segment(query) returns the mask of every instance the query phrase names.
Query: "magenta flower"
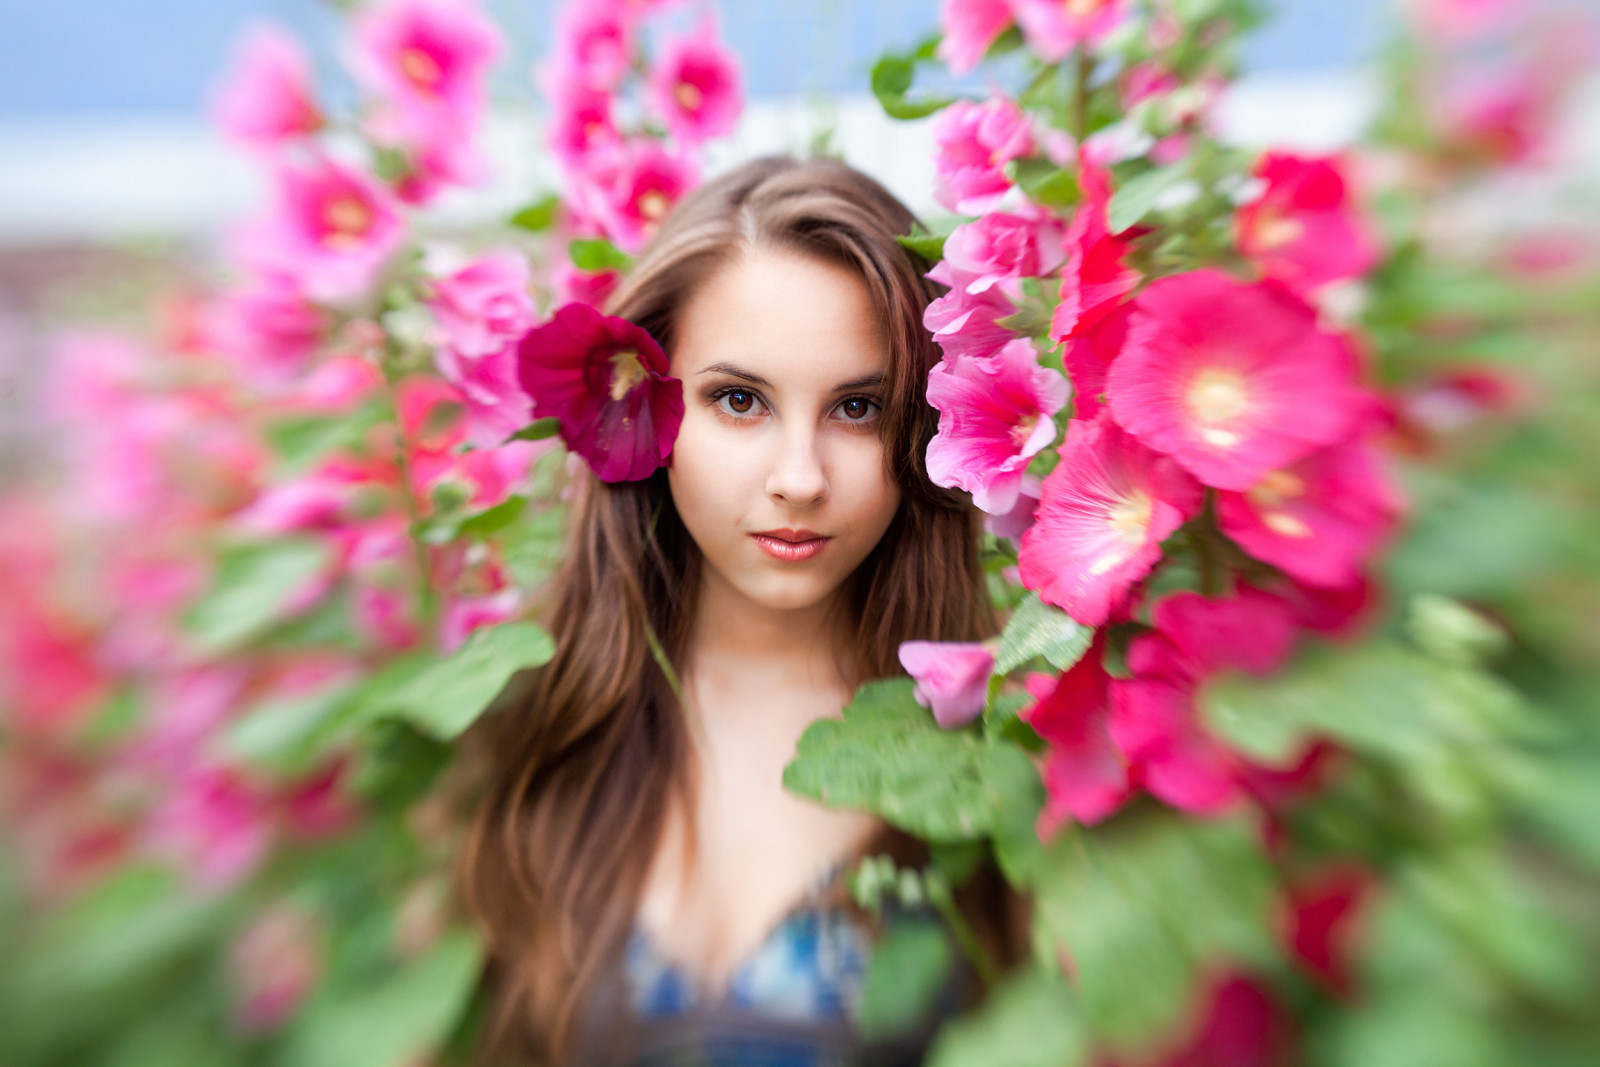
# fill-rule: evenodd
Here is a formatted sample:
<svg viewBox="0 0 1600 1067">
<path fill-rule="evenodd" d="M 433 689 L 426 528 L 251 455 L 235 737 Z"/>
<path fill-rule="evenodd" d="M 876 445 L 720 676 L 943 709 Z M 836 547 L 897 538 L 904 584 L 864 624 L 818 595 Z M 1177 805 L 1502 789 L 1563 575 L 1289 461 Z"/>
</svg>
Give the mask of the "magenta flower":
<svg viewBox="0 0 1600 1067">
<path fill-rule="evenodd" d="M 209 337 L 249 383 L 264 388 L 281 387 L 304 373 L 331 326 L 328 314 L 307 300 L 296 283 L 280 274 L 270 273 L 259 276 L 242 288 L 222 296 L 210 311 Z"/>
<path fill-rule="evenodd" d="M 312 300 L 336 302 L 361 296 L 373 286 L 385 265 L 404 240 L 403 224 L 393 197 L 369 175 L 321 155 L 299 164 L 284 163 L 278 168 L 276 209 L 266 224 L 254 233 L 257 247 L 252 253 L 272 267 L 298 280 Z"/>
<path fill-rule="evenodd" d="M 1109 680 L 1103 668 L 1104 636 L 1098 636 L 1093 646 L 1080 661 L 1057 677 L 1040 674 L 1030 676 L 1025 684 L 1036 703 L 1021 715 L 1051 747 L 1042 773 L 1049 798 L 1039 818 L 1039 834 L 1045 838 L 1069 818 L 1090 826 L 1116 812 L 1132 791 L 1127 763 L 1111 738 Z"/>
<path fill-rule="evenodd" d="M 687 154 L 676 154 L 654 137 L 636 137 L 617 145 L 598 149 L 584 160 L 585 173 L 579 175 L 574 194 L 576 213 L 596 223 L 604 234 L 626 252 L 638 252 L 673 206 L 697 181 L 694 164 Z"/>
<path fill-rule="evenodd" d="M 513 342 L 498 350 L 481 356 L 466 357 L 444 346 L 435 351 L 435 364 L 440 373 L 457 391 L 466 411 L 466 439 L 479 449 L 492 448 L 532 421 L 533 403 L 520 383 L 517 345 Z"/>
<path fill-rule="evenodd" d="M 1063 228 L 1052 213 L 1027 203 L 1015 213 L 992 212 L 956 228 L 944 242 L 943 259 L 951 276 L 961 279 L 966 293 L 977 295 L 999 284 L 1014 301 L 1021 296 L 1017 283 L 1021 278 L 1046 276 L 1059 268 L 1066 257 Z"/>
<path fill-rule="evenodd" d="M 994 97 L 982 104 L 958 102 L 940 111 L 933 121 L 932 131 L 935 143 L 935 169 L 934 196 L 945 208 L 964 213 L 979 214 L 991 210 L 1013 184 L 1004 171 L 1005 164 L 1035 150 L 1027 116 L 1008 98 Z"/>
<path fill-rule="evenodd" d="M 686 145 L 698 145 L 716 136 L 732 133 L 743 106 L 739 69 L 733 56 L 720 45 L 713 19 L 708 14 L 693 35 L 668 41 L 649 76 L 648 93 L 653 110 L 664 119 L 670 133 Z"/>
<path fill-rule="evenodd" d="M 1102 625 L 1135 582 L 1145 575 L 1160 556 L 1160 543 L 1200 508 L 1201 490 L 1169 458 L 1154 454 L 1104 416 L 1090 422 L 1074 420 L 1060 449 L 1060 463 L 1043 481 L 1041 500 L 1033 526 L 1023 535 L 1019 555 L 1021 583 L 1087 626 Z"/>
<path fill-rule="evenodd" d="M 1063 362 L 1074 389 L 1074 419 L 1094 419 L 1104 406 L 1105 384 L 1109 368 L 1120 353 L 1126 341 L 1131 312 L 1127 305 L 1121 305 L 1095 325 L 1066 338 L 1063 343 Z"/>
<path fill-rule="evenodd" d="M 362 84 L 379 97 L 385 110 L 378 124 L 385 138 L 409 145 L 427 144 L 441 138 L 466 139 L 480 120 L 486 107 L 485 80 L 487 70 L 503 49 L 503 40 L 493 21 L 479 11 L 471 0 L 387 0 L 358 8 L 353 27 L 353 68 Z"/>
<path fill-rule="evenodd" d="M 311 134 L 322 127 L 324 119 L 315 102 L 309 62 L 295 37 L 269 23 L 256 23 L 246 30 L 228 75 L 216 91 L 212 105 L 216 121 L 225 134 L 250 147 L 270 149 Z"/>
<path fill-rule="evenodd" d="M 935 484 L 969 490 L 977 507 L 993 516 L 1008 513 L 1017 503 L 1022 478 L 1030 459 L 1056 438 L 1054 416 L 1066 403 L 1070 386 L 1060 373 L 1039 365 L 1032 341 L 1017 338 L 1003 346 L 994 356 L 942 361 L 929 374 L 926 400 L 941 412 L 938 432 L 928 445 L 926 460 L 928 475 Z"/>
<path fill-rule="evenodd" d="M 925 275 L 931 280 L 949 286 L 949 292 L 931 301 L 924 312 L 924 324 L 950 361 L 973 356 L 991 356 L 1006 344 L 1018 337 L 1015 331 L 999 324 L 999 320 L 1015 313 L 1016 308 L 1001 287 L 989 287 L 978 293 L 969 292 L 968 288 L 975 278 L 953 268 L 947 261 L 942 260 Z"/>
<path fill-rule="evenodd" d="M 1107 214 L 1111 193 L 1108 171 L 1086 162 L 1079 170 L 1083 199 L 1066 234 L 1067 261 L 1062 273 L 1059 303 L 1053 315 L 1050 332 L 1051 339 L 1063 342 L 1089 329 L 1118 307 L 1123 298 L 1139 284 L 1142 275 L 1124 264 L 1123 259 L 1130 240 L 1109 234 Z"/>
<path fill-rule="evenodd" d="M 496 592 L 477 596 L 453 596 L 448 599 L 441 618 L 440 631 L 441 650 L 446 653 L 454 652 L 476 630 L 500 624 L 512 618 L 521 606 L 522 592 L 514 586 Z"/>
<path fill-rule="evenodd" d="M 576 303 L 561 307 L 550 321 L 532 330 L 518 345 L 519 382 L 533 399 L 536 418 L 559 417 L 561 435 L 569 449 L 587 460 L 601 480 L 610 482 L 640 480 L 667 463 L 684 411 L 681 381 L 667 376 L 668 360 L 659 345 L 645 330 L 620 317 L 604 316 L 586 304 Z"/>
<path fill-rule="evenodd" d="M 1334 281 L 1359 277 L 1370 271 L 1378 259 L 1377 239 L 1349 196 L 1340 161 L 1330 158 L 1314 159 L 1270 151 L 1259 160 L 1253 173 L 1267 184 L 1259 197 L 1241 206 L 1236 217 L 1237 240 L 1240 251 L 1256 262 L 1266 276 L 1278 279 L 1304 295 Z"/>
<path fill-rule="evenodd" d="M 613 112 L 613 98 L 610 92 L 591 88 L 577 80 L 547 79 L 546 94 L 552 110 L 547 141 L 559 161 L 568 169 L 581 171 L 585 159 L 599 148 L 620 144 L 621 137 Z"/>
<path fill-rule="evenodd" d="M 1343 442 L 1318 451 L 1286 469 L 1270 472 L 1247 491 L 1218 493 L 1218 520 L 1223 531 L 1250 554 L 1275 566 L 1301 582 L 1320 587 L 1346 588 L 1359 579 L 1362 567 L 1394 525 L 1402 505 L 1398 492 L 1389 480 L 1375 448 L 1362 442 Z"/>
<path fill-rule="evenodd" d="M 1354 383 L 1354 355 L 1341 339 L 1318 330 L 1314 309 L 1286 289 L 1274 283 L 1245 284 L 1209 268 L 1154 281 L 1137 299 L 1125 346 L 1107 372 L 1109 407 L 1116 421 L 1150 447 L 1170 455 L 1206 485 L 1244 491 L 1269 474 L 1346 435 L 1367 405 Z"/>
<path fill-rule="evenodd" d="M 901 664 L 916 682 L 914 696 L 920 705 L 931 709 L 937 724 L 946 729 L 962 727 L 981 714 L 986 702 L 988 682 L 995 668 L 994 656 L 982 645 L 976 643 L 909 641 L 901 643 L 898 653 Z"/>
<path fill-rule="evenodd" d="M 594 272 L 581 271 L 571 264 L 569 260 L 562 258 L 553 267 L 550 287 L 556 304 L 579 301 L 601 310 L 622 277 L 616 270 L 605 270 Z"/>
<path fill-rule="evenodd" d="M 1118 27 L 1125 14 L 1126 0 L 1009 0 L 1016 20 L 1031 48 L 1043 58 L 1051 62 L 1058 62 L 1075 48 L 1097 44 Z"/>
<path fill-rule="evenodd" d="M 969 73 L 982 60 L 988 49 L 1012 21 L 1011 0 L 945 0 L 941 13 L 942 38 L 936 54 L 957 74 Z"/>
<path fill-rule="evenodd" d="M 598 3 L 576 3 L 564 5 L 557 22 L 555 54 L 550 67 L 550 78 L 576 83 L 598 91 L 610 92 L 616 89 L 627 75 L 632 64 L 634 49 L 633 27 L 636 16 L 625 3 L 606 1 Z"/>
</svg>

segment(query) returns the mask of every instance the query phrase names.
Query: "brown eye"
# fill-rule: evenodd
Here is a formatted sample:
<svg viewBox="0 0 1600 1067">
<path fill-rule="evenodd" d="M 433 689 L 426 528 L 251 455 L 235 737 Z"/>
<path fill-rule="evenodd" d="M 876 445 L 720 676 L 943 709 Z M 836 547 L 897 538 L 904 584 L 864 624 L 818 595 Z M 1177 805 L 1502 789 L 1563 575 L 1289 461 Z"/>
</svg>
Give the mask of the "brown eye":
<svg viewBox="0 0 1600 1067">
<path fill-rule="evenodd" d="M 851 421 L 863 421 L 871 416 L 876 405 L 869 399 L 862 397 L 853 397 L 847 399 L 840 404 L 840 409 L 846 418 Z"/>
<path fill-rule="evenodd" d="M 736 390 L 726 394 L 725 398 L 731 410 L 739 414 L 744 414 L 750 411 L 754 403 L 754 396 L 750 393 Z"/>
</svg>

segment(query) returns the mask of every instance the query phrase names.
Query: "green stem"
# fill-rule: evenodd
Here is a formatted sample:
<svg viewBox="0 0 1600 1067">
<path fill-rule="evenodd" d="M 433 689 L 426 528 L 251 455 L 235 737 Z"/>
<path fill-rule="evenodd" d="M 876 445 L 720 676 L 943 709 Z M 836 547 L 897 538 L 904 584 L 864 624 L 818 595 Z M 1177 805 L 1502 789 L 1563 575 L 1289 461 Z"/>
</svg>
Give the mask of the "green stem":
<svg viewBox="0 0 1600 1067">
<path fill-rule="evenodd" d="M 935 908 L 946 923 L 962 950 L 972 964 L 986 987 L 992 987 L 1000 978 L 1000 967 L 984 948 L 970 925 L 956 904 L 948 885 L 941 876 L 935 878 L 930 871 L 923 879 L 929 903 Z"/>
<path fill-rule="evenodd" d="M 1093 57 L 1080 45 L 1076 55 L 1076 83 L 1073 98 L 1073 134 L 1077 141 L 1081 151 L 1081 147 L 1088 134 L 1088 103 L 1089 85 L 1095 65 Z"/>
<path fill-rule="evenodd" d="M 432 632 L 437 613 L 437 600 L 432 577 L 432 569 L 427 546 L 416 536 L 423 517 L 416 495 L 416 487 L 409 458 L 410 442 L 404 427 L 395 375 L 390 360 L 386 358 L 383 362 L 383 373 L 387 397 L 395 425 L 396 458 L 401 480 L 401 494 L 408 517 L 408 536 L 412 544 L 420 583 L 420 608 L 427 631 Z"/>
<path fill-rule="evenodd" d="M 1205 597 L 1217 597 L 1222 595 L 1222 562 L 1218 555 L 1212 535 L 1212 518 L 1214 511 L 1214 496 L 1209 488 L 1206 492 L 1205 505 L 1195 524 L 1188 529 L 1188 540 L 1196 555 L 1199 567 L 1200 591 Z"/>
</svg>

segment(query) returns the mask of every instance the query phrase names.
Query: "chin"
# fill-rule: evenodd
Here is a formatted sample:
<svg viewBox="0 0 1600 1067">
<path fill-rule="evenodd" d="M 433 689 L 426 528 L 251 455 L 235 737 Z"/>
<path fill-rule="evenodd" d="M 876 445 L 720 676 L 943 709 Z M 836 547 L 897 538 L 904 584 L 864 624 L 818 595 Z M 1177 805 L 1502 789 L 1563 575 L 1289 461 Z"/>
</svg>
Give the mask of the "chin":
<svg viewBox="0 0 1600 1067">
<path fill-rule="evenodd" d="M 829 583 L 810 579 L 799 579 L 789 576 L 781 576 L 775 581 L 751 583 L 740 587 L 739 591 L 753 602 L 768 610 L 795 611 L 811 608 L 833 595 L 842 583 L 838 582 Z"/>
</svg>

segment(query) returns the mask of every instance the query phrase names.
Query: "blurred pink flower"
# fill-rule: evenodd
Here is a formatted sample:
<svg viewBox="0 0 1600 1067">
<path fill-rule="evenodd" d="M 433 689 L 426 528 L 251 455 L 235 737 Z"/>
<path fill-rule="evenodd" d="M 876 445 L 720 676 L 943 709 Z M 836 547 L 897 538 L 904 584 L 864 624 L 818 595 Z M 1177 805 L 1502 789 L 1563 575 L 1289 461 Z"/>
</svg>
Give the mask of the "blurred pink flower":
<svg viewBox="0 0 1600 1067">
<path fill-rule="evenodd" d="M 1201 489 L 1168 458 L 1151 452 L 1104 415 L 1093 421 L 1073 420 L 1060 451 L 1060 462 L 1044 480 L 1036 520 L 1022 538 L 1018 561 L 1022 584 L 1085 625 L 1098 626 L 1105 622 L 1132 586 L 1150 570 L 1160 556 L 1160 542 L 1200 509 Z"/>
<path fill-rule="evenodd" d="M 1005 163 L 1033 152 L 1035 147 L 1027 116 L 1010 99 L 994 97 L 983 103 L 957 102 L 939 112 L 933 120 L 932 131 L 935 144 L 934 199 L 954 212 L 977 214 L 992 210 L 1013 184 L 1004 171 Z"/>
<path fill-rule="evenodd" d="M 695 145 L 733 131 L 743 107 L 740 72 L 736 60 L 720 43 L 713 18 L 708 13 L 692 35 L 668 40 L 650 72 L 647 83 L 648 94 L 653 111 L 665 121 L 668 131 L 686 145 Z"/>
<path fill-rule="evenodd" d="M 251 875 L 265 857 L 274 833 L 268 796 L 231 769 L 215 766 L 190 764 L 162 783 L 169 791 L 160 800 L 144 829 L 144 843 L 153 853 L 179 862 L 198 889 L 215 892 L 232 888 Z"/>
<path fill-rule="evenodd" d="M 274 1030 L 289 1020 L 306 1000 L 323 972 L 324 960 L 318 927 L 302 909 L 280 905 L 259 914 L 244 927 L 228 952 L 228 974 L 235 997 L 234 1014 L 238 1027 L 252 1033 Z"/>
<path fill-rule="evenodd" d="M 557 19 L 554 54 L 546 76 L 553 81 L 574 82 L 598 91 L 611 92 L 618 87 L 632 66 L 635 48 L 634 27 L 639 11 L 621 0 L 600 0 L 596 2 L 563 4 Z"/>
<path fill-rule="evenodd" d="M 386 189 L 367 174 L 321 155 L 300 163 L 280 163 L 276 177 L 277 191 L 275 210 L 267 222 L 246 234 L 246 255 L 299 280 L 307 296 L 318 301 L 338 302 L 361 296 L 374 286 L 380 273 L 406 237 L 396 201 Z"/>
<path fill-rule="evenodd" d="M 562 258 L 555 264 L 551 285 L 554 303 L 558 306 L 565 303 L 582 302 L 601 311 L 621 278 L 620 272 L 612 270 L 589 272 L 581 271 L 571 264 L 569 260 Z"/>
<path fill-rule="evenodd" d="M 1485 36 L 1487 32 L 1501 27 L 1524 6 L 1516 0 L 1409 0 L 1408 4 L 1425 35 L 1432 39 L 1455 43 L 1468 41 Z"/>
<path fill-rule="evenodd" d="M 219 297 L 210 314 L 209 337 L 249 384 L 262 388 L 277 390 L 303 374 L 326 337 L 331 322 L 327 313 L 308 300 L 294 280 L 277 273 L 258 274 L 247 285 Z"/>
<path fill-rule="evenodd" d="M 292 391 L 280 398 L 291 411 L 302 412 L 338 413 L 350 411 L 362 401 L 372 396 L 382 385 L 381 373 L 373 363 L 360 357 L 338 356 L 320 362 L 311 373 L 297 383 Z"/>
<path fill-rule="evenodd" d="M 610 91 L 593 89 L 579 81 L 549 78 L 545 92 L 552 109 L 547 142 L 558 160 L 568 169 L 581 171 L 585 158 L 599 148 L 618 145 L 622 139 L 613 114 L 613 98 Z"/>
<path fill-rule="evenodd" d="M 1368 407 L 1354 383 L 1355 359 L 1345 341 L 1318 329 L 1314 309 L 1276 283 L 1243 284 L 1216 270 L 1205 269 L 1159 279 L 1138 296 L 1125 345 L 1107 371 L 1109 409 L 1118 422 L 1148 446 L 1173 457 L 1203 483 L 1223 489 L 1246 490 L 1268 475 L 1345 436 Z"/>
<path fill-rule="evenodd" d="M 1050 330 L 1051 339 L 1062 342 L 1092 327 L 1116 308 L 1124 297 L 1140 283 L 1141 275 L 1123 262 L 1131 236 L 1112 236 L 1108 230 L 1107 213 L 1111 192 L 1108 170 L 1086 162 L 1081 166 L 1079 176 L 1083 197 L 1065 237 L 1067 260 L 1061 276 L 1060 301 L 1053 314 Z"/>
<path fill-rule="evenodd" d="M 1101 41 L 1120 24 L 1126 13 L 1126 0 L 1009 0 L 1016 20 L 1031 48 L 1043 58 L 1053 63 L 1059 61 L 1075 48 L 1093 46 Z"/>
<path fill-rule="evenodd" d="M 1063 363 L 1072 383 L 1074 392 L 1074 419 L 1094 419 L 1104 407 L 1105 383 L 1109 369 L 1125 345 L 1131 313 L 1129 305 L 1119 305 L 1111 313 L 1104 316 L 1092 327 L 1078 330 L 1063 340 Z"/>
<path fill-rule="evenodd" d="M 456 359 L 484 356 L 501 350 L 531 329 L 538 317 L 531 290 L 531 271 L 527 260 L 518 250 L 491 250 L 451 271 L 438 273 L 428 282 L 428 294 L 423 300 L 433 314 L 443 334 L 442 348 L 449 350 Z"/>
<path fill-rule="evenodd" d="M 992 515 L 1007 513 L 1016 505 L 1022 478 L 1030 459 L 1057 437 L 1053 416 L 1066 404 L 1070 386 L 1059 372 L 1040 365 L 1032 341 L 1018 338 L 1004 345 L 995 355 L 940 362 L 928 375 L 927 401 L 940 411 L 938 434 L 928 444 L 926 459 L 928 477 L 937 485 L 962 488 L 972 493 L 975 506 Z"/>
<path fill-rule="evenodd" d="M 996 537 L 1018 540 L 1032 524 L 1035 518 L 1042 490 L 1042 480 L 1032 475 L 1024 474 L 1021 480 L 1017 501 L 1006 513 L 985 516 L 985 529 Z"/>
<path fill-rule="evenodd" d="M 1145 60 L 1132 65 L 1122 74 L 1121 97 L 1124 109 L 1130 109 L 1153 97 L 1164 95 L 1181 87 L 1182 82 L 1170 68 L 1154 60 Z"/>
<path fill-rule="evenodd" d="M 1030 203 L 1013 212 L 992 212 L 956 228 L 944 242 L 943 255 L 951 276 L 960 279 L 967 293 L 980 294 L 997 285 L 1002 286 L 1013 301 L 1021 297 L 1019 279 L 1041 277 L 1053 273 L 1065 259 L 1064 228 L 1053 214 Z"/>
<path fill-rule="evenodd" d="M 1277 567 L 1301 582 L 1318 587 L 1346 588 L 1358 579 L 1362 568 L 1394 525 L 1403 503 L 1374 446 L 1361 442 L 1342 442 L 1315 452 L 1286 469 L 1271 472 L 1245 492 L 1220 492 L 1217 501 L 1219 527 L 1250 554 Z"/>
<path fill-rule="evenodd" d="M 949 292 L 931 301 L 925 310 L 923 322 L 949 360 L 993 355 L 1004 345 L 1018 337 L 1015 331 L 999 324 L 999 320 L 1015 313 L 1016 308 L 1000 286 L 989 287 L 978 293 L 970 293 L 967 288 L 975 279 L 942 260 L 925 274 L 930 280 L 949 286 Z"/>
<path fill-rule="evenodd" d="M 1348 193 L 1342 163 L 1334 158 L 1310 158 L 1269 151 L 1257 163 L 1253 173 L 1266 184 L 1260 195 L 1239 208 L 1235 221 L 1239 250 L 1256 263 L 1266 276 L 1278 279 L 1304 295 L 1330 282 L 1362 277 L 1376 264 L 1379 255 L 1376 236 Z"/>
<path fill-rule="evenodd" d="M 456 650 L 476 630 L 504 622 L 514 617 L 521 606 L 522 594 L 516 587 L 510 587 L 487 595 L 449 598 L 446 603 L 440 625 L 440 649 L 447 654 Z"/>
<path fill-rule="evenodd" d="M 1045 839 L 1069 819 L 1091 826 L 1114 813 L 1127 798 L 1132 788 L 1127 765 L 1109 733 L 1110 710 L 1109 679 L 1103 668 L 1104 637 L 1100 635 L 1082 659 L 1060 675 L 1030 674 L 1025 684 L 1035 703 L 1020 715 L 1050 746 L 1042 774 L 1049 798 L 1038 820 L 1038 834 Z"/>
<path fill-rule="evenodd" d="M 594 220 L 603 234 L 628 253 L 638 252 L 673 206 L 697 181 L 696 166 L 686 154 L 675 153 L 655 138 L 639 136 L 613 146 L 599 148 L 584 159 L 584 171 L 574 176 L 574 201 L 579 215 Z"/>
<path fill-rule="evenodd" d="M 909 641 L 900 643 L 898 654 L 901 665 L 915 681 L 914 696 L 918 703 L 931 710 L 938 725 L 947 729 L 960 728 L 981 714 L 986 702 L 988 682 L 994 670 L 994 656 L 980 643 Z"/>
<path fill-rule="evenodd" d="M 562 439 L 573 452 L 585 458 L 603 482 L 642 480 L 668 461 L 684 411 L 682 382 L 667 375 L 668 360 L 657 342 L 645 330 L 620 317 L 602 315 L 587 305 L 575 302 L 558 309 L 552 319 L 523 338 L 518 351 L 520 383 L 533 399 L 537 418 L 559 417 Z"/>
<path fill-rule="evenodd" d="M 941 10 L 941 29 L 943 35 L 937 50 L 938 57 L 946 62 L 955 74 L 965 74 L 974 69 L 983 58 L 988 49 L 1012 21 L 1011 0 L 945 0 Z"/>
<path fill-rule="evenodd" d="M 247 27 L 234 57 L 232 66 L 213 96 L 212 109 L 216 121 L 226 135 L 252 148 L 271 149 L 316 132 L 325 122 L 315 102 L 309 63 L 296 38 L 273 24 L 259 22 Z"/>
</svg>

